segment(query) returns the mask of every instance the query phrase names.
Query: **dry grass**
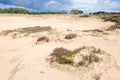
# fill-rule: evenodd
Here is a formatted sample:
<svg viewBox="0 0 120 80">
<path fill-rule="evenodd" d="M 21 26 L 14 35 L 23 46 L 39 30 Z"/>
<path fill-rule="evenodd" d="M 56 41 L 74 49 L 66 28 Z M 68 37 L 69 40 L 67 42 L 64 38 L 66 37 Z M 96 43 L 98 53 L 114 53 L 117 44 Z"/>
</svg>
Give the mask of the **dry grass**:
<svg viewBox="0 0 120 80">
<path fill-rule="evenodd" d="M 23 34 L 27 34 L 28 35 L 32 33 L 36 33 L 46 31 L 48 31 L 52 29 L 51 27 L 46 27 L 34 26 L 36 27 L 31 27 L 21 28 L 10 30 L 6 30 L 1 32 L 1 34 L 6 36 L 7 35 L 11 33 L 15 33 L 14 32 Z"/>
<path fill-rule="evenodd" d="M 105 20 L 103 21 L 109 21 L 117 23 L 116 24 L 112 26 L 111 26 L 106 30 L 108 31 L 117 30 L 115 29 L 120 29 L 120 14 L 110 14 L 108 15 L 101 16 L 103 17 L 101 18 Z"/>
</svg>

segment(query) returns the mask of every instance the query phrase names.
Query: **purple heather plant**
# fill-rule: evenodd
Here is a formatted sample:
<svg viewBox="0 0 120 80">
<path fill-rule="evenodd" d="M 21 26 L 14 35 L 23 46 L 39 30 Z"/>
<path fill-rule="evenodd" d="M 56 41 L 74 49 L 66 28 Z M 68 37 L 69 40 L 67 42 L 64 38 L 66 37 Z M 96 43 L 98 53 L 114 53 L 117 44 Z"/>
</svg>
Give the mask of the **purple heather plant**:
<svg viewBox="0 0 120 80">
<path fill-rule="evenodd" d="M 57 57 L 66 56 L 68 55 L 70 51 L 62 47 L 58 48 L 56 48 L 54 49 L 52 54 L 50 55 L 53 55 Z"/>
<path fill-rule="evenodd" d="M 49 38 L 45 36 L 42 36 L 38 38 L 37 41 L 37 42 L 41 41 L 45 41 L 48 42 L 49 40 Z"/>
<path fill-rule="evenodd" d="M 65 39 L 72 39 L 77 37 L 78 36 L 74 33 L 69 33 L 71 34 L 67 34 L 65 37 Z"/>
<path fill-rule="evenodd" d="M 60 48 L 55 48 L 53 51 L 51 55 L 52 57 L 50 59 L 51 64 L 53 62 L 58 62 L 60 64 L 68 64 L 72 65 L 73 63 L 72 59 L 68 59 L 68 56 L 71 51 L 66 49 L 62 47 L 58 47 Z"/>
</svg>

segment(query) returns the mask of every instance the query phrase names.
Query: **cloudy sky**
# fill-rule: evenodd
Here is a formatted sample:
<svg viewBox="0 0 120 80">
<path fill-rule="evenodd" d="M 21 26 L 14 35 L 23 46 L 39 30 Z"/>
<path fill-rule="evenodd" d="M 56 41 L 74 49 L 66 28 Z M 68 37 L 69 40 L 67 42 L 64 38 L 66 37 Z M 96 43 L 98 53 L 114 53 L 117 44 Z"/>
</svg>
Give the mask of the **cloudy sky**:
<svg viewBox="0 0 120 80">
<path fill-rule="evenodd" d="M 34 11 L 54 11 L 65 10 L 70 11 L 72 9 L 78 9 L 82 10 L 87 13 L 90 12 L 102 11 L 106 11 L 113 12 L 113 11 L 117 12 L 119 11 L 120 13 L 120 0 L 0 0 L 0 8 L 16 7 L 24 8 Z"/>
</svg>

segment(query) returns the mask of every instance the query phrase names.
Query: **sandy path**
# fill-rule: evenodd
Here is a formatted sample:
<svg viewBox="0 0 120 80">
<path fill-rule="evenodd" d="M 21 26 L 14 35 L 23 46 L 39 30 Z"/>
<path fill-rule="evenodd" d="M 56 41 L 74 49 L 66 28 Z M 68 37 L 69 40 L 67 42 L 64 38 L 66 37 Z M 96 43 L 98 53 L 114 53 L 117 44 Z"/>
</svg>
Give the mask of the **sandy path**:
<svg viewBox="0 0 120 80">
<path fill-rule="evenodd" d="M 120 67 L 120 47 L 120 41 L 119 43 L 120 37 L 120 32 L 118 35 L 114 34 L 102 37 L 96 37 L 88 35 L 77 38 L 68 42 L 69 43 L 51 41 L 47 43 L 43 43 L 36 46 L 34 45 L 37 37 L 31 38 L 33 37 L 26 37 L 14 39 L 12 39 L 9 37 L 0 37 L 0 80 L 68 80 L 94 80 L 89 78 L 89 74 L 87 77 L 83 77 L 78 73 L 74 73 L 60 70 L 53 67 L 48 64 L 45 59 L 51 52 L 54 48 L 63 46 L 66 48 L 70 49 L 74 49 L 79 47 L 83 45 L 88 45 L 95 46 L 106 51 L 107 52 L 112 55 L 112 56 L 115 60 L 118 66 L 119 65 Z M 51 15 L 41 16 L 21 16 L 19 15 L 15 16 L 4 15 L 0 15 L 0 30 L 12 29 L 20 27 L 36 26 L 38 25 L 42 26 L 46 26 L 47 25 L 52 26 L 52 28 L 56 28 L 58 30 L 65 32 L 68 28 L 73 30 L 73 32 L 77 32 L 75 30 L 97 29 L 105 28 L 109 26 L 114 24 L 115 23 L 108 22 L 104 22 L 100 19 L 94 17 L 86 18 L 79 18 L 75 16 L 64 16 L 58 15 L 60 16 L 54 15 L 56 16 Z M 103 78 L 102 76 L 101 80 L 120 80 L 120 73 L 119 69 L 118 71 L 114 68 L 112 68 L 105 72 L 105 74 Z"/>
</svg>

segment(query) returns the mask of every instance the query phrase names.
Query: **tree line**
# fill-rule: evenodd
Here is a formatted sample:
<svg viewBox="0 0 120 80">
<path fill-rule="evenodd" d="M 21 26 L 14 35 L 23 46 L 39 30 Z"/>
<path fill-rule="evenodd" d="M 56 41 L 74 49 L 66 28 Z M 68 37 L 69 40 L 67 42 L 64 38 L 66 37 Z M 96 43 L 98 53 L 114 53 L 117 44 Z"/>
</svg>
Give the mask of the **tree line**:
<svg viewBox="0 0 120 80">
<path fill-rule="evenodd" d="M 84 12 L 82 10 L 74 9 L 72 9 L 70 13 L 68 13 L 68 12 L 64 10 L 56 12 L 55 11 L 51 11 L 41 12 L 32 12 L 28 10 L 21 8 L 6 8 L 4 9 L 0 8 L 0 13 L 4 13 L 13 14 L 33 14 L 37 15 L 41 14 L 82 14 Z"/>
<path fill-rule="evenodd" d="M 0 13 L 14 14 L 28 14 L 33 15 L 46 14 L 81 14 L 85 13 L 81 10 L 75 9 L 73 9 L 69 12 L 68 12 L 65 10 L 58 11 L 54 12 L 56 11 L 52 11 L 38 12 L 34 12 L 21 8 L 3 8 L 5 9 L 0 8 Z M 94 15 L 99 14 L 120 14 L 120 12 L 109 12 L 101 11 L 97 11 L 99 12 L 89 13 L 90 14 L 96 14 Z"/>
<path fill-rule="evenodd" d="M 99 14 L 107 14 L 105 15 L 110 14 L 120 14 L 120 12 L 109 12 L 101 11 L 97 11 L 99 12 L 89 13 L 92 14 L 96 14 L 94 15 Z"/>
<path fill-rule="evenodd" d="M 1 9 L 0 7 L 0 13 L 9 13 L 22 14 L 29 14 L 31 13 L 27 10 L 20 8 L 9 8 Z"/>
</svg>

